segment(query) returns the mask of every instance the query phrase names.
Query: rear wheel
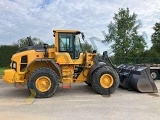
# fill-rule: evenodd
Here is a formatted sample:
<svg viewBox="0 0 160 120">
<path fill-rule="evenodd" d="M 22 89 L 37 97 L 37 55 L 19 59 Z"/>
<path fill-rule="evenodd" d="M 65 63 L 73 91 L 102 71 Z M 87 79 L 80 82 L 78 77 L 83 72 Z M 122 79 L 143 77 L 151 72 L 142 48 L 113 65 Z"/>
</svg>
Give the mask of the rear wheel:
<svg viewBox="0 0 160 120">
<path fill-rule="evenodd" d="M 99 68 L 94 71 L 92 75 L 92 82 L 91 80 L 92 87 L 96 92 L 102 95 L 108 95 L 112 93 L 116 90 L 119 85 L 119 77 L 117 72 L 112 68 L 108 66 L 104 66 L 104 67 Z"/>
<path fill-rule="evenodd" d="M 151 77 L 154 79 L 152 80 L 154 80 L 158 79 L 158 75 L 159 75 L 157 71 L 155 70 L 150 70 Z"/>
<path fill-rule="evenodd" d="M 39 98 L 43 98 L 50 97 L 55 93 L 58 88 L 59 84 L 58 76 L 56 74 L 52 69 L 48 68 L 39 68 L 41 69 L 36 69 L 30 76 L 28 80 L 28 87 L 30 91 L 35 97 Z"/>
</svg>

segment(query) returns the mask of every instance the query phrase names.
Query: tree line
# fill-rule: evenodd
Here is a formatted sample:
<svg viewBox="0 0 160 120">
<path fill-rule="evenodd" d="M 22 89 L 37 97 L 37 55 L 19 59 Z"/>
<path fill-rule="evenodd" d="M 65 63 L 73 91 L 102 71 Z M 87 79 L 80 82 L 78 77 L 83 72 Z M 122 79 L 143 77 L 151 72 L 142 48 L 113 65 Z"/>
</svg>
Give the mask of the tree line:
<svg viewBox="0 0 160 120">
<path fill-rule="evenodd" d="M 124 64 L 129 63 L 127 64 L 144 63 L 160 63 L 160 22 L 155 24 L 153 27 L 154 32 L 151 36 L 151 39 L 152 45 L 150 49 L 147 49 L 147 45 L 145 40 L 143 36 L 138 33 L 138 29 L 140 28 L 140 23 L 137 23 L 137 14 L 133 13 L 134 14 L 131 14 L 129 8 L 123 9 L 125 8 L 120 8 L 118 12 L 119 13 L 115 13 L 113 19 L 107 27 L 108 29 L 108 33 L 105 37 L 105 42 L 109 43 L 107 44 L 112 44 L 111 47 L 113 54 L 112 58 L 115 63 L 115 64 L 119 64 L 124 63 Z"/>
</svg>

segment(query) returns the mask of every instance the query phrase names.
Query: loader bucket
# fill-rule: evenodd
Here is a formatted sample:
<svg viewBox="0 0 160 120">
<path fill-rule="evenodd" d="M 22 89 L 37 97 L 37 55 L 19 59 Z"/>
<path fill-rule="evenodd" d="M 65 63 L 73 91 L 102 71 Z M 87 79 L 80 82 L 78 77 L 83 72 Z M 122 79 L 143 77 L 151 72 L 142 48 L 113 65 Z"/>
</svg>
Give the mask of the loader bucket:
<svg viewBox="0 0 160 120">
<path fill-rule="evenodd" d="M 153 80 L 150 75 L 150 70 L 147 66 L 139 65 L 121 65 L 117 67 L 119 68 L 118 69 L 120 78 L 120 87 L 122 87 L 129 90 L 136 90 L 140 92 L 149 93 L 157 93 L 158 91 L 156 86 Z"/>
</svg>

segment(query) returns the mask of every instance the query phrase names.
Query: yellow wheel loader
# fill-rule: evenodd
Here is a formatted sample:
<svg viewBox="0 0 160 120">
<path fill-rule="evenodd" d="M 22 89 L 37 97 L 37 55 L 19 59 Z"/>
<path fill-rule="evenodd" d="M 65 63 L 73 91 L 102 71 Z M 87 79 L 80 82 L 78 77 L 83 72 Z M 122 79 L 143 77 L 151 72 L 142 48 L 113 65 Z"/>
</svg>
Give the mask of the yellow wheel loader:
<svg viewBox="0 0 160 120">
<path fill-rule="evenodd" d="M 11 60 L 10 69 L 4 71 L 3 81 L 11 84 L 20 85 L 27 85 L 30 91 L 34 96 L 38 98 L 42 98 L 51 97 L 55 93 L 58 88 L 61 82 L 64 89 L 66 84 L 70 86 L 72 83 L 76 83 L 85 82 L 92 87 L 95 92 L 102 95 L 107 95 L 111 94 L 116 90 L 119 85 L 127 89 L 133 89 L 137 90 L 141 92 L 157 92 L 157 89 L 153 80 L 149 75 L 150 75 L 147 67 L 131 67 L 121 66 L 116 69 L 108 57 L 107 52 L 103 52 L 103 60 L 98 60 L 96 57 L 96 50 L 91 53 L 87 52 L 83 53 L 81 44 L 79 39 L 84 39 L 84 33 L 76 30 L 54 30 L 53 35 L 55 39 L 55 46 L 52 48 L 48 48 L 47 44 L 44 44 L 44 46 L 40 46 L 34 45 L 30 37 L 27 42 L 29 43 L 28 47 L 20 49 L 17 53 L 12 56 Z M 109 67 L 104 60 L 105 60 L 110 63 Z"/>
<path fill-rule="evenodd" d="M 82 51 L 82 47 L 79 39 L 84 39 L 84 35 L 82 32 L 75 30 L 54 30 L 53 35 L 55 39 L 55 46 L 52 48 L 48 48 L 46 43 L 44 46 L 38 46 L 33 44 L 31 38 L 28 38 L 28 43 L 29 43 L 28 47 L 20 49 L 17 53 L 12 56 L 11 61 L 12 61 L 10 65 L 11 69 L 5 70 L 2 80 L 8 83 L 17 85 L 18 84 L 23 85 L 27 85 L 31 93 L 35 95 L 38 98 L 42 98 L 51 97 L 55 93 L 58 88 L 60 83 L 63 85 L 69 85 L 75 83 L 86 82 L 87 84 L 92 86 L 93 90 L 98 93 L 102 95 L 107 95 L 112 93 L 116 90 L 119 85 L 119 76 L 116 70 L 111 67 L 106 65 L 106 63 L 102 62 L 98 62 L 96 59 L 96 52 L 94 51 L 91 53 L 85 52 L 84 54 Z"/>
</svg>

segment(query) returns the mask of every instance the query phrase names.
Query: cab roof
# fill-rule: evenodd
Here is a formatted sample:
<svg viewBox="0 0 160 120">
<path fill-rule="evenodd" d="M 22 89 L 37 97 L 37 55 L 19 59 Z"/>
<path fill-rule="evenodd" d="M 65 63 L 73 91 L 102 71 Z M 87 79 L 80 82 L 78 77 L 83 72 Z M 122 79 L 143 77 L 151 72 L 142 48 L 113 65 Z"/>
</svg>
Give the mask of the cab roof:
<svg viewBox="0 0 160 120">
<path fill-rule="evenodd" d="M 81 33 L 81 31 L 75 30 L 53 30 L 54 33 L 58 32 L 61 33 Z"/>
</svg>

